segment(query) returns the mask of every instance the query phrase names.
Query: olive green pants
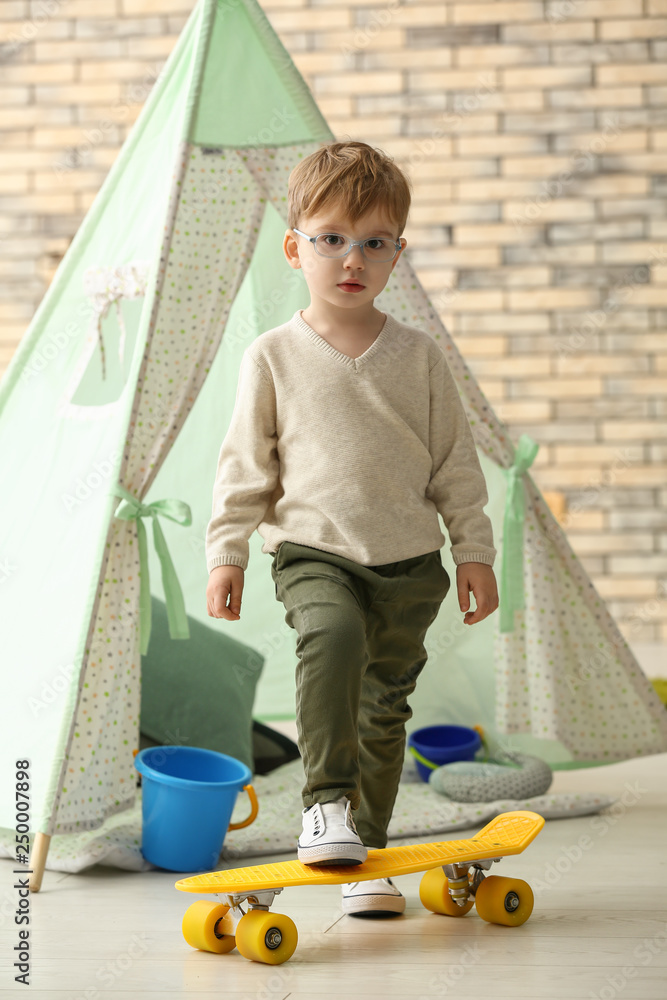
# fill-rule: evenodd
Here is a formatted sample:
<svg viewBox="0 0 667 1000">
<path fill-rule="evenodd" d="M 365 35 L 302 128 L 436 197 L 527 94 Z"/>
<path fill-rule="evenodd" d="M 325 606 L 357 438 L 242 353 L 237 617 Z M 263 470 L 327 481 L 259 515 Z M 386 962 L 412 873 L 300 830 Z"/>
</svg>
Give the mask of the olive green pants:
<svg viewBox="0 0 667 1000">
<path fill-rule="evenodd" d="M 355 811 L 355 821 L 361 841 L 369 848 L 384 848 L 403 766 L 406 740 L 405 723 L 413 715 L 407 701 L 427 660 L 424 638 L 450 588 L 450 578 L 442 564 L 440 550 L 394 563 L 368 567 L 327 551 L 286 541 L 275 552 L 271 570 L 277 597 L 285 606 L 287 624 L 297 632 L 296 707 L 298 743 L 307 779 L 302 791 L 303 807 L 347 796 Z"/>
</svg>

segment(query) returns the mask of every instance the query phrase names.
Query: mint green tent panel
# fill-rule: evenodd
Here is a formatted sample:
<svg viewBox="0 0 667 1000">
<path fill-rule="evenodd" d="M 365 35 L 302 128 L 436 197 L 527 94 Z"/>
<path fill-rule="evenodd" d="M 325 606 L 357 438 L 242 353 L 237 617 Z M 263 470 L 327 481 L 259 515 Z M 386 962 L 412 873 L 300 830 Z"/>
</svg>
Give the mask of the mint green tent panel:
<svg viewBox="0 0 667 1000">
<path fill-rule="evenodd" d="M 219 3 L 211 19 L 208 52 L 191 126 L 190 141 L 201 146 L 223 144 L 233 148 L 279 146 L 332 138 L 331 132 L 290 57 L 258 3 Z M 216 57 L 224 51 L 224 58 Z"/>
<path fill-rule="evenodd" d="M 138 523 L 152 520 L 150 504 L 162 501 L 180 524 L 158 515 L 189 614 L 259 649 L 267 660 L 256 699 L 259 718 L 294 717 L 295 637 L 275 596 L 262 538 L 252 535 L 241 622 L 214 621 L 206 616 L 204 540 L 219 449 L 232 413 L 240 358 L 253 337 L 285 321 L 310 302 L 303 278 L 283 260 L 287 178 L 298 160 L 332 137 L 307 88 L 254 0 L 228 5 L 201 0 L 86 220 L 80 228 L 0 387 L 0 453 L 13 487 L 4 504 L 0 550 L 13 568 L 3 587 L 10 668 L 1 742 L 6 782 L 16 751 L 34 761 L 33 810 L 40 831 L 52 834 L 94 829 L 135 801 L 133 750 L 138 744 L 141 645 L 147 634 L 141 619 L 141 588 L 164 598 L 161 569 L 148 528 L 148 578 L 140 557 Z M 529 475 L 525 447 L 515 448 L 453 343 L 404 254 L 376 304 L 400 321 L 423 329 L 438 341 L 457 381 L 486 475 L 497 549 L 496 577 L 515 576 L 522 599 L 511 614 L 512 629 L 500 631 L 498 614 L 471 628 L 462 626 L 448 544 L 442 550 L 453 587 L 427 639 L 429 661 L 413 698 L 411 728 L 436 721 L 476 722 L 545 756 L 558 766 L 602 762 L 662 751 L 667 747 L 667 725 L 662 707 Z M 96 325 L 99 318 L 110 381 L 102 386 L 94 366 L 102 360 Z M 56 694 L 37 716 L 29 697 Z M 82 479 L 80 502 L 64 506 L 61 496 L 74 492 Z M 0 828 L 13 825 L 7 790 Z M 98 466 L 99 479 L 86 495 L 86 481 Z M 119 487 L 131 498 L 123 519 Z M 171 596 L 175 636 L 179 634 L 177 608 Z M 119 358 L 125 318 L 125 358 Z"/>
<path fill-rule="evenodd" d="M 119 467 L 127 415 L 134 396 L 141 343 L 147 324 L 144 297 L 121 304 L 128 334 L 124 386 L 116 382 L 111 400 L 104 405 L 81 405 L 71 401 L 90 399 L 90 392 L 77 393 L 86 373 L 101 371 L 93 304 L 84 291 L 84 273 L 90 268 L 111 267 L 135 260 L 154 262 L 163 223 L 170 177 L 163 165 L 171 162 L 180 135 L 189 64 L 175 51 L 168 78 L 154 92 L 67 253 L 15 355 L 0 388 L 0 453 L 8 484 L 3 500 L 0 550 L 13 568 L 2 589 L 2 631 L 4 672 L 3 727 L 14 735 L 2 741 L 2 782 L 10 782 L 15 755 L 31 759 L 33 813 L 47 805 L 54 763 L 63 759 L 66 732 L 78 692 L 83 649 L 89 626 L 110 509 L 107 491 Z M 113 309 L 104 321 L 107 367 L 117 354 L 116 313 Z M 0 827 L 13 823 L 13 793 L 1 789 Z M 183 56 L 188 34 L 178 49 Z"/>
</svg>

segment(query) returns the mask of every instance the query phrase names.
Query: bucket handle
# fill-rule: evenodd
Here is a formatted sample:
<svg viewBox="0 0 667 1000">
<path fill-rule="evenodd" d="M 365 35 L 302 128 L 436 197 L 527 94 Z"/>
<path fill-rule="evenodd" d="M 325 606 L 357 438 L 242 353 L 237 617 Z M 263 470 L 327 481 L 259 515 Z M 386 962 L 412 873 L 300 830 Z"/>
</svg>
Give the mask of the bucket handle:
<svg viewBox="0 0 667 1000">
<path fill-rule="evenodd" d="M 251 805 L 251 812 L 248 818 L 241 822 L 237 823 L 231 823 L 228 828 L 228 831 L 239 829 L 249 825 L 256 819 L 258 812 L 258 802 L 256 793 L 252 785 L 244 785 L 242 790 L 247 791 Z"/>
<path fill-rule="evenodd" d="M 411 745 L 408 749 L 412 753 L 414 757 L 424 765 L 430 769 L 435 770 L 439 765 L 433 762 L 426 759 L 415 747 Z"/>
<path fill-rule="evenodd" d="M 427 759 L 411 744 L 408 748 L 414 757 L 424 765 L 432 770 L 438 769 L 439 765 Z M 488 760 L 488 746 L 483 727 L 480 725 L 476 725 L 470 728 L 475 730 L 480 737 L 482 745 L 486 753 L 486 757 Z"/>
</svg>

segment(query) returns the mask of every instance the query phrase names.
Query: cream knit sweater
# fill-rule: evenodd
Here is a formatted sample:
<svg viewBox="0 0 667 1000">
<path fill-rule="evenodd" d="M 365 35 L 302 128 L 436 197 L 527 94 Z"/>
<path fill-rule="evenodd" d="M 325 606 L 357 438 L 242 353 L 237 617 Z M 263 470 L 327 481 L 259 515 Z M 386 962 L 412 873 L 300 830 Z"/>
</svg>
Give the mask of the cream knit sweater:
<svg viewBox="0 0 667 1000">
<path fill-rule="evenodd" d="M 331 552 L 368 566 L 396 562 L 440 549 L 445 541 L 438 518 L 439 512 L 448 531 L 454 564 L 472 561 L 493 565 L 496 553 L 490 520 L 483 510 L 489 499 L 470 427 L 451 373 L 440 347 L 426 332 L 404 324 L 389 314 L 375 342 L 356 360 L 336 350 L 303 320 L 299 309 L 289 321 L 260 335 L 243 353 L 232 420 L 221 447 L 213 495 L 213 510 L 206 534 L 207 570 L 226 564 L 248 567 L 250 536 L 256 528 L 264 541 L 261 551 L 274 554 L 283 539 Z"/>
</svg>

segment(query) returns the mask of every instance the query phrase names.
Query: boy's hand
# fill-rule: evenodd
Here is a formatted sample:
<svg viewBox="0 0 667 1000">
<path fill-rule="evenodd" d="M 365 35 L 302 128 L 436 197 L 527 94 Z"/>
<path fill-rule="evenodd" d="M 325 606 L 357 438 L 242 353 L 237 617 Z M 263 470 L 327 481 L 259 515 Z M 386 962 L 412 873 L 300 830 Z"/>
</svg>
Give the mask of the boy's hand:
<svg viewBox="0 0 667 1000">
<path fill-rule="evenodd" d="M 222 565 L 214 568 L 210 573 L 206 594 L 208 615 L 215 618 L 222 618 L 228 620 L 239 620 L 240 616 L 241 600 L 244 584 L 244 571 L 241 567 L 234 565 Z M 225 606 L 229 595 L 229 607 Z"/>
<path fill-rule="evenodd" d="M 496 579 L 492 567 L 486 564 L 477 562 L 468 562 L 457 565 L 457 588 L 460 610 L 469 612 L 464 616 L 464 623 L 469 625 L 483 620 L 498 608 L 499 602 Z M 469 611 L 470 606 L 469 591 L 473 592 L 477 606 L 474 612 Z"/>
</svg>

